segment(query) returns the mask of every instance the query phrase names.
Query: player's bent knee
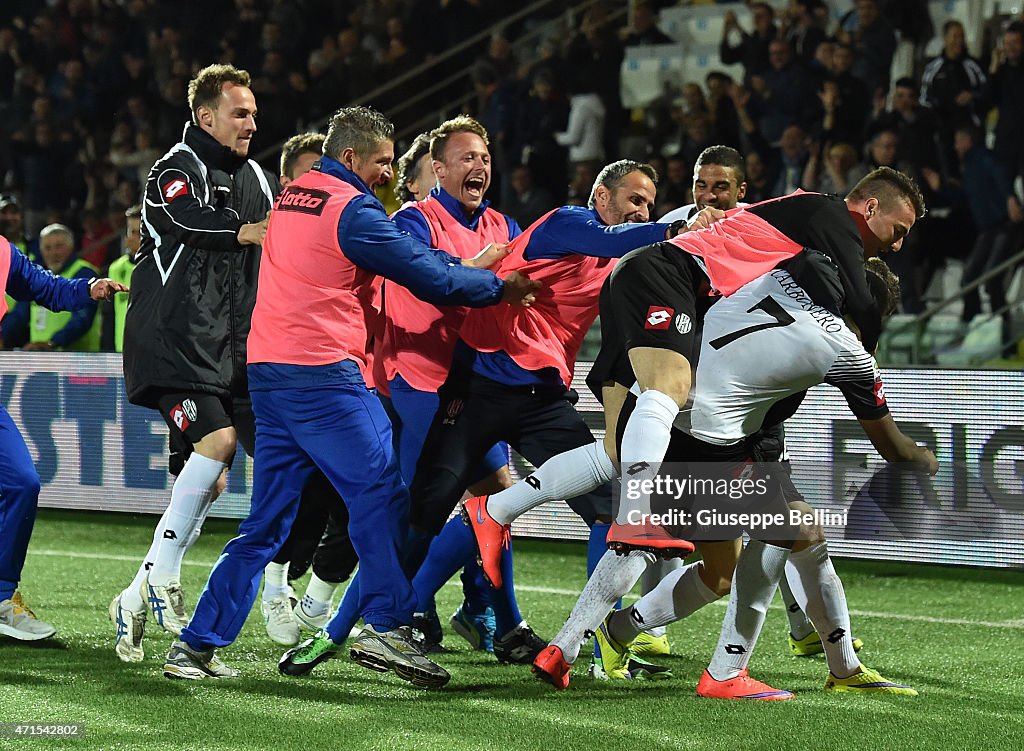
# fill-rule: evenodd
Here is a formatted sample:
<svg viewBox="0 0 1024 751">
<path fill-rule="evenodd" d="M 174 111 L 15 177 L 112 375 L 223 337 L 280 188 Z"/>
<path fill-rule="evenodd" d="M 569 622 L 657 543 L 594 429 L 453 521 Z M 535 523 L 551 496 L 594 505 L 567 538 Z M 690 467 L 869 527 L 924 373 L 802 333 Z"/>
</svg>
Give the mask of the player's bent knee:
<svg viewBox="0 0 1024 751">
<path fill-rule="evenodd" d="M 210 459 L 230 464 L 233 458 L 237 444 L 237 435 L 234 427 L 225 427 L 213 431 L 205 436 L 194 445 L 195 452 Z"/>
<path fill-rule="evenodd" d="M 506 465 L 497 470 L 494 475 L 494 482 L 501 489 L 506 489 L 511 487 L 515 484 L 508 466 Z"/>
<path fill-rule="evenodd" d="M 468 490 L 471 496 L 492 495 L 510 487 L 514 484 L 507 466 L 506 465 L 489 476 L 469 486 Z"/>
<path fill-rule="evenodd" d="M 674 400 L 681 408 L 686 402 L 691 385 L 691 370 L 689 361 L 685 356 L 671 350 L 648 347 L 637 347 L 629 350 L 629 357 L 641 392 L 654 390 L 665 394 Z"/>
</svg>

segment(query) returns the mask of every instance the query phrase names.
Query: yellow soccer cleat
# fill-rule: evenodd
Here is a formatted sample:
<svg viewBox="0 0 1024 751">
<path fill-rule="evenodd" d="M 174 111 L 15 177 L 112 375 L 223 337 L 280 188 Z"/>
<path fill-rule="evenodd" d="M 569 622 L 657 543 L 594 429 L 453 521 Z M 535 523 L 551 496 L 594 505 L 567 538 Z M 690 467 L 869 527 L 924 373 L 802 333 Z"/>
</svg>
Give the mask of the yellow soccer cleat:
<svg viewBox="0 0 1024 751">
<path fill-rule="evenodd" d="M 633 678 L 628 669 L 630 654 L 628 646 L 617 641 L 610 636 L 608 628 L 612 614 L 610 614 L 599 627 L 595 634 L 595 640 L 599 646 L 601 655 L 597 660 L 601 671 L 605 677 L 611 680 L 620 680 Z"/>
<path fill-rule="evenodd" d="M 659 636 L 654 636 L 646 632 L 642 632 L 629 645 L 630 651 L 634 656 L 643 657 L 662 656 L 671 654 L 671 649 L 666 633 Z"/>
<path fill-rule="evenodd" d="M 889 681 L 876 671 L 861 665 L 859 671 L 847 678 L 840 679 L 830 674 L 825 684 L 825 690 L 829 692 L 868 693 L 880 693 L 913 696 L 917 696 L 918 692 L 910 686 Z"/>
<path fill-rule="evenodd" d="M 790 648 L 794 655 L 798 657 L 803 657 L 821 654 L 824 650 L 820 637 L 816 631 L 811 631 L 808 635 L 801 639 L 797 640 L 790 634 L 788 638 Z M 862 640 L 853 636 L 853 647 L 856 653 L 863 648 L 864 644 Z"/>
</svg>

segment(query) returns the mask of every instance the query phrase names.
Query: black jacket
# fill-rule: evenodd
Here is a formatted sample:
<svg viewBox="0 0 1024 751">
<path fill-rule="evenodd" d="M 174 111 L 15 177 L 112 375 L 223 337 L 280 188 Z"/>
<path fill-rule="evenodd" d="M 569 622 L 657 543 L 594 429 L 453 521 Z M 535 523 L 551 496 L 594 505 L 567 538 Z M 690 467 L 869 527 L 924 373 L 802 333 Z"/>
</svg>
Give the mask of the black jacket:
<svg viewBox="0 0 1024 751">
<path fill-rule="evenodd" d="M 239 158 L 195 125 L 187 125 L 181 141 L 152 167 L 146 185 L 142 218 L 142 240 L 137 265 L 133 273 L 124 340 L 124 373 L 129 402 L 154 409 L 162 391 L 193 391 L 247 397 L 246 342 L 255 299 L 261 249 L 255 245 L 240 246 L 236 236 L 242 224 L 262 221 L 280 187 L 277 178 L 251 160 Z"/>
</svg>

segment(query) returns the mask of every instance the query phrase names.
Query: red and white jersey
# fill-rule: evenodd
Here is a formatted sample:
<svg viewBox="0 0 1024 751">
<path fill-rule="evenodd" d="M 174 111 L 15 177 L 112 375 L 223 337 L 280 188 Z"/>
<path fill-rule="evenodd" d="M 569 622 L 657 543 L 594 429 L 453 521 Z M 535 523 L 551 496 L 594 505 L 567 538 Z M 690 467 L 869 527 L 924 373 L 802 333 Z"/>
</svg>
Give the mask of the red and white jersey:
<svg viewBox="0 0 1024 751">
<path fill-rule="evenodd" d="M 696 370 L 687 405 L 677 416 L 675 427 L 704 442 L 719 445 L 733 444 L 760 430 L 770 408 L 778 402 L 823 382 L 840 388 L 856 418 L 877 419 L 888 413 L 879 372 L 872 356 L 866 352 L 856 336 L 842 319 L 813 303 L 808 295 L 785 270 L 776 270 L 741 287 L 734 294 L 713 304 L 705 318 Z"/>
</svg>

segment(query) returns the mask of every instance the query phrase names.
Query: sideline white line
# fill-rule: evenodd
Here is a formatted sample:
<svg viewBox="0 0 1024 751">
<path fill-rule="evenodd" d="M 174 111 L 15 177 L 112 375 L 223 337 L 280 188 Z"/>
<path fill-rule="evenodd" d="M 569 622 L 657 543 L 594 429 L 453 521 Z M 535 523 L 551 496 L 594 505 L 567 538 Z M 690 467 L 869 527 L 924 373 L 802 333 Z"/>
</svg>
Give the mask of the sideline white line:
<svg viewBox="0 0 1024 751">
<path fill-rule="evenodd" d="M 918 622 L 947 625 L 958 625 L 1002 629 L 1024 630 L 1024 618 L 1004 621 L 991 621 L 960 618 L 947 618 L 908 614 L 903 614 L 875 611 L 851 610 L 849 615 L 864 618 L 876 618 L 907 622 Z M 47 549 L 34 549 L 30 547 L 28 553 L 29 557 L 36 555 L 40 556 L 61 557 L 138 563 L 139 556 L 116 555 Z M 581 593 L 577 590 L 526 585 L 516 585 L 516 590 L 522 592 L 548 594 L 576 598 Z M 183 560 L 183 565 L 199 567 L 211 570 L 215 562 L 209 561 Z M 722 598 L 713 604 L 723 607 L 727 604 L 727 598 Z M 774 604 L 771 609 L 782 609 L 782 605 Z"/>
</svg>

